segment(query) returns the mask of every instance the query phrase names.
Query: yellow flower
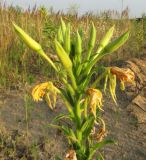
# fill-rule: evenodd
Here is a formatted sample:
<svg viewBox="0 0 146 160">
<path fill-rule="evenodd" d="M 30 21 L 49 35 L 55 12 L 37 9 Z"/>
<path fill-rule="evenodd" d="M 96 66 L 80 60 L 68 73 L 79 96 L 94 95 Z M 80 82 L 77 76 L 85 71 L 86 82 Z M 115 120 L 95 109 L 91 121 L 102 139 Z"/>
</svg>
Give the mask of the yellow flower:
<svg viewBox="0 0 146 160">
<path fill-rule="evenodd" d="M 76 153 L 74 150 L 69 150 L 66 155 L 64 160 L 77 160 Z"/>
<path fill-rule="evenodd" d="M 56 102 L 56 98 L 58 90 L 53 84 L 52 82 L 44 82 L 46 83 L 42 83 L 40 84 L 35 86 L 32 91 L 32 94 L 34 101 L 41 101 L 44 96 L 45 96 L 45 99 L 50 108 L 53 109 L 55 106 Z M 53 106 L 51 102 L 50 95 L 53 100 Z"/>
<path fill-rule="evenodd" d="M 42 83 L 35 86 L 32 91 L 32 94 L 34 101 L 41 101 L 44 96 L 49 85 L 48 86 L 48 82 L 44 82 L 46 83 Z"/>
<path fill-rule="evenodd" d="M 96 118 L 96 107 L 97 105 L 99 109 L 102 110 L 104 109 L 101 108 L 102 104 L 102 97 L 103 99 L 101 91 L 97 89 L 91 88 L 90 87 L 87 91 L 88 96 L 89 95 L 90 100 L 89 104 L 90 102 L 90 110 Z"/>
<path fill-rule="evenodd" d="M 134 71 L 133 73 L 129 68 L 123 68 L 115 67 L 111 67 L 110 72 L 115 75 L 116 75 L 117 78 L 122 81 L 125 82 L 133 83 L 135 79 Z"/>
</svg>

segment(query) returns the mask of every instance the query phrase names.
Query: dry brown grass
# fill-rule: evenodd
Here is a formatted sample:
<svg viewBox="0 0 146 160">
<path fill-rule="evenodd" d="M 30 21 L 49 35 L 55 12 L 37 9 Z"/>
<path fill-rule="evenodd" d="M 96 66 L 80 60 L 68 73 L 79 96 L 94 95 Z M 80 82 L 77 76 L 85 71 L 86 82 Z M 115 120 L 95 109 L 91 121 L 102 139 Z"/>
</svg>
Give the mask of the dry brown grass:
<svg viewBox="0 0 146 160">
<path fill-rule="evenodd" d="M 126 59 L 128 57 L 135 56 L 139 56 L 142 50 L 144 32 L 143 29 L 143 21 L 137 22 L 134 20 L 130 20 L 126 18 L 114 20 L 109 17 L 103 17 L 103 14 L 101 17 L 93 15 L 90 13 L 79 17 L 76 15 L 66 15 L 60 12 L 48 15 L 45 9 L 38 9 L 34 7 L 33 11 L 28 9 L 29 10 L 22 11 L 18 8 L 15 8 L 11 6 L 7 7 L 0 5 L 0 67 L 0 87 L 8 87 L 17 88 L 20 82 L 27 82 L 32 83 L 35 78 L 35 76 L 39 75 L 51 76 L 55 74 L 50 67 L 46 63 L 46 66 L 44 62 L 37 54 L 35 54 L 24 45 L 16 35 L 12 27 L 12 21 L 14 21 L 20 26 L 36 40 L 40 43 L 46 52 L 54 54 L 54 50 L 52 45 L 58 25 L 60 21 L 60 17 L 63 17 L 64 21 L 72 23 L 73 28 L 71 29 L 74 31 L 78 28 L 82 28 L 84 35 L 85 42 L 84 45 L 86 46 L 87 39 L 88 35 L 87 34 L 92 20 L 97 28 L 97 44 L 103 36 L 108 29 L 110 27 L 115 24 L 116 26 L 116 31 L 114 37 L 118 36 L 124 32 L 129 29 L 131 30 L 131 36 L 129 40 L 117 53 L 112 56 L 107 57 L 104 61 L 109 63 L 114 60 Z"/>
</svg>

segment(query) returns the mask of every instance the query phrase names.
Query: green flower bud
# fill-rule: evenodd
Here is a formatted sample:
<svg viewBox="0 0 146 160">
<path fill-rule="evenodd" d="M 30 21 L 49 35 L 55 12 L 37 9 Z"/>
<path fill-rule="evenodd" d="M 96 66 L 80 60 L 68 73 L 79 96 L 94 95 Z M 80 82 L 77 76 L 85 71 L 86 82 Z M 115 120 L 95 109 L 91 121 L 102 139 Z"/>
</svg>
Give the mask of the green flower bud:
<svg viewBox="0 0 146 160">
<path fill-rule="evenodd" d="M 113 27 L 111 27 L 101 41 L 99 45 L 99 47 L 97 51 L 97 53 L 100 53 L 109 42 L 113 34 L 115 27 L 114 25 Z"/>
<path fill-rule="evenodd" d="M 26 33 L 17 25 L 14 23 L 13 24 L 13 25 L 16 31 L 20 37 L 29 47 L 35 51 L 41 50 L 42 49 L 40 44 L 38 43 L 34 40 Z"/>
</svg>

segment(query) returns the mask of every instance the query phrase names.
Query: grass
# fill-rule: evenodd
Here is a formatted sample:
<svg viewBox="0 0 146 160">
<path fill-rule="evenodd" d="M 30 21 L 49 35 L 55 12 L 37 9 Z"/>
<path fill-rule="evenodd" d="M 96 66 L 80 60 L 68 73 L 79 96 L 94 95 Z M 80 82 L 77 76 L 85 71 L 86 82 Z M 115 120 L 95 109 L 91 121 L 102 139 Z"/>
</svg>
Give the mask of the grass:
<svg viewBox="0 0 146 160">
<path fill-rule="evenodd" d="M 131 36 L 127 44 L 122 47 L 114 56 L 110 56 L 103 61 L 109 63 L 114 60 L 126 59 L 127 57 L 140 56 L 144 40 L 145 30 L 145 17 L 139 22 L 136 21 L 136 19 L 131 20 L 126 18 L 118 19 L 112 19 L 110 13 L 106 12 L 96 16 L 91 13 L 88 13 L 79 18 L 77 15 L 71 15 L 69 14 L 65 15 L 61 12 L 48 14 L 45 8 L 33 8 L 33 10 L 28 9 L 24 11 L 17 7 L 15 8 L 11 6 L 6 7 L 0 4 L 0 22 L 1 20 L 0 29 L 0 87 L 15 88 L 19 88 L 19 83 L 32 83 L 37 76 L 45 76 L 54 77 L 54 73 L 52 69 L 45 63 L 43 59 L 36 54 L 32 54 L 31 50 L 25 47 L 25 45 L 21 42 L 19 40 L 14 31 L 12 27 L 12 21 L 14 21 L 26 31 L 30 35 L 43 46 L 42 46 L 48 54 L 54 54 L 54 46 L 51 46 L 51 42 L 53 41 L 56 34 L 57 27 L 61 16 L 64 20 L 71 23 L 75 32 L 77 27 L 81 27 L 84 29 L 82 30 L 85 40 L 88 36 L 89 24 L 93 21 L 97 30 L 97 39 L 98 43 L 109 27 L 115 24 L 116 26 L 116 31 L 114 37 L 116 37 L 127 30 L 129 27 L 131 30 Z M 118 13 L 113 13 L 117 14 L 118 17 Z"/>
</svg>

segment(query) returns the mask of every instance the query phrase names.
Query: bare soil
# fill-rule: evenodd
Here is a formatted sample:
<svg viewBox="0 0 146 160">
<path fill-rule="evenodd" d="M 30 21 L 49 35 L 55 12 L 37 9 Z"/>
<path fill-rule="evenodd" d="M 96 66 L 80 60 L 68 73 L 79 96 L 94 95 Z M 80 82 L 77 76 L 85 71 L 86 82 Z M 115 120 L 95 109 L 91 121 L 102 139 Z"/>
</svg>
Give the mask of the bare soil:
<svg viewBox="0 0 146 160">
<path fill-rule="evenodd" d="M 62 133 L 52 128 L 47 127 L 50 121 L 57 115 L 61 112 L 65 112 L 65 108 L 60 98 L 57 102 L 56 110 L 53 112 L 48 108 L 45 102 L 38 103 L 34 103 L 28 95 L 29 94 L 22 91 L 18 91 L 14 90 L 6 91 L 0 90 L 0 160 L 17 160 L 21 159 L 32 160 L 55 160 L 55 155 L 61 155 L 63 156 L 68 148 L 66 140 Z M 105 156 L 105 160 L 146 160 L 146 60 L 146 56 L 139 59 L 134 58 L 130 60 L 123 63 L 118 63 L 119 66 L 126 66 L 130 68 L 135 72 L 136 78 L 136 85 L 134 86 L 128 85 L 126 91 L 122 92 L 118 90 L 117 92 L 118 106 L 115 105 L 110 96 L 106 95 L 106 98 L 104 102 L 104 108 L 103 117 L 107 125 L 108 136 L 117 141 L 117 145 L 106 146 L 102 151 Z"/>
</svg>

